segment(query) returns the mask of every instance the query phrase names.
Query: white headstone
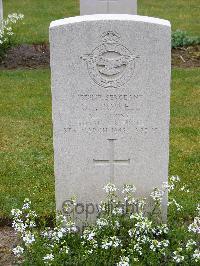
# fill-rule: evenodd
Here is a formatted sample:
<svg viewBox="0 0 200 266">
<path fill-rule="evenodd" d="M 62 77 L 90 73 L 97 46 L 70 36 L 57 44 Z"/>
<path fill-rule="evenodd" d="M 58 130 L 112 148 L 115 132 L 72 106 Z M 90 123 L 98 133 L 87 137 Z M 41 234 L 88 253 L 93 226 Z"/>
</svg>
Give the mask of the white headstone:
<svg viewBox="0 0 200 266">
<path fill-rule="evenodd" d="M 0 20 L 4 19 L 3 18 L 3 4 L 2 0 L 0 0 Z"/>
<path fill-rule="evenodd" d="M 137 188 L 137 196 L 148 196 L 154 187 L 161 187 L 163 182 L 167 182 L 168 176 L 170 97 L 171 43 L 171 27 L 168 21 L 154 18 L 126 15 L 95 15 L 89 16 L 75 17 L 52 22 L 50 28 L 53 117 L 53 129 L 56 188 L 56 197 L 57 209 L 62 209 L 63 202 L 70 199 L 74 195 L 78 196 L 79 207 L 85 211 L 92 204 L 97 204 L 103 199 L 105 195 L 102 189 L 104 185 L 110 182 L 122 187 L 125 184 L 134 184 Z M 163 204 L 163 210 L 166 214 L 167 203 L 167 198 Z"/>
<path fill-rule="evenodd" d="M 137 0 L 80 0 L 80 15 L 100 14 L 131 14 L 136 15 L 137 13 Z"/>
</svg>

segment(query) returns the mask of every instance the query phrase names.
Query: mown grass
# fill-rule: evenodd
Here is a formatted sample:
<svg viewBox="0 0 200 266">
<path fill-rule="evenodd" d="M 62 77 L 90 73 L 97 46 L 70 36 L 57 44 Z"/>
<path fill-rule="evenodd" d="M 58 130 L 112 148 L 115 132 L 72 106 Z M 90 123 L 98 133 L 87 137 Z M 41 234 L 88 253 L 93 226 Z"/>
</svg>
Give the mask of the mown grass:
<svg viewBox="0 0 200 266">
<path fill-rule="evenodd" d="M 1 163 L 0 174 L 0 218 L 4 218 L 9 217 L 10 209 L 21 205 L 26 196 L 32 200 L 34 207 L 41 216 L 49 216 L 55 211 L 54 188 L 53 159 L 52 136 L 51 111 L 50 74 L 49 69 L 43 70 L 38 70 L 0 71 L 0 96 L 1 110 L 0 147 L 1 151 L 0 158 Z M 180 175 L 185 183 L 189 186 L 191 193 L 181 199 L 181 194 L 177 195 L 187 207 L 183 214 L 183 218 L 187 219 L 195 208 L 195 204 L 200 200 L 199 157 L 199 124 L 198 120 L 200 112 L 199 107 L 200 69 L 173 69 L 171 108 L 170 169 L 170 175 Z"/>
<path fill-rule="evenodd" d="M 200 122 L 199 118 L 200 114 L 200 107 L 199 103 L 200 99 L 200 68 L 195 69 L 177 69 L 172 72 L 171 106 L 171 114 L 170 147 L 170 164 L 169 171 L 171 175 L 179 175 L 185 183 L 189 186 L 190 191 L 191 192 L 181 199 L 181 195 L 176 195 L 186 207 L 183 217 L 187 217 L 193 212 L 196 205 L 200 200 L 200 134 Z"/>
<path fill-rule="evenodd" d="M 4 5 L 5 17 L 8 13 L 19 12 L 25 14 L 24 24 L 17 25 L 16 34 L 16 43 L 39 43 L 48 42 L 48 28 L 51 21 L 65 17 L 74 16 L 79 14 L 79 0 L 20 0 L 18 1 L 14 0 L 5 0 Z M 173 30 L 179 29 L 188 31 L 188 35 L 199 35 L 200 26 L 199 25 L 200 0 L 192 0 L 188 1 L 182 0 L 170 0 L 166 1 L 160 0 L 138 0 L 138 14 L 168 19 L 171 21 Z"/>
<path fill-rule="evenodd" d="M 26 197 L 32 198 L 35 205 L 42 215 L 48 214 L 55 208 L 54 203 L 54 187 L 53 164 L 52 131 L 51 122 L 51 108 L 50 85 L 50 78 L 48 70 L 36 70 L 32 71 L 10 71 L 0 72 L 1 124 L 1 152 L 0 159 L 1 163 L 0 202 L 0 216 L 2 217 L 9 214 L 10 206 L 16 206 Z"/>
</svg>

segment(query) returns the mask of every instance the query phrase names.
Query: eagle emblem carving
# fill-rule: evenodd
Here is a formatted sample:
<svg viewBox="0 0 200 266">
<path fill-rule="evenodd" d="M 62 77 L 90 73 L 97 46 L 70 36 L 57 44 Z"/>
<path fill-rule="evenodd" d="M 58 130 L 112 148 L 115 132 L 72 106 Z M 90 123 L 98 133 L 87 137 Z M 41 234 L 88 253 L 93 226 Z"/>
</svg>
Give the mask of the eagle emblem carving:
<svg viewBox="0 0 200 266">
<path fill-rule="evenodd" d="M 107 88 L 110 87 L 119 87 L 126 83 L 132 76 L 134 72 L 135 66 L 135 61 L 138 56 L 128 50 L 125 46 L 120 43 L 120 35 L 112 31 L 108 31 L 101 36 L 102 40 L 102 44 L 97 47 L 93 50 L 91 54 L 87 54 L 81 57 L 85 62 L 86 62 L 89 74 L 93 81 L 99 85 Z"/>
</svg>

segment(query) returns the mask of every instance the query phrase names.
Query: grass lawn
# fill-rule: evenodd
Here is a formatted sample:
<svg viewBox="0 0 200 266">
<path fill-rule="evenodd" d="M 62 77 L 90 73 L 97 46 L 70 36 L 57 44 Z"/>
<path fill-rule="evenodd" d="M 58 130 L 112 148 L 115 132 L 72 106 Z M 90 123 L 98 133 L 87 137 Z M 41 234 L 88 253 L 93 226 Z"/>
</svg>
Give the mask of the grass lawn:
<svg viewBox="0 0 200 266">
<path fill-rule="evenodd" d="M 48 28 L 51 21 L 65 17 L 74 16 L 79 14 L 79 0 L 4 0 L 4 14 L 6 15 L 13 12 L 19 12 L 25 14 L 24 24 L 17 27 L 17 35 L 16 43 L 37 43 L 48 42 Z M 179 29 L 188 31 L 189 35 L 199 35 L 200 28 L 199 25 L 200 0 L 170 0 L 166 1 L 160 0 L 138 0 L 138 14 L 163 18 L 171 20 L 173 30 Z"/>
<path fill-rule="evenodd" d="M 11 208 L 21 205 L 25 197 L 29 197 L 33 202 L 34 208 L 43 216 L 49 215 L 55 211 L 54 190 L 53 159 L 52 136 L 51 113 L 50 74 L 48 69 L 42 70 L 37 70 L 0 71 L 0 75 L 0 108 L 1 115 L 0 126 L 0 147 L 1 151 L 0 156 L 1 165 L 0 172 L 0 218 L 8 218 Z M 183 213 L 183 217 L 188 218 L 190 214 L 194 209 L 196 204 L 200 199 L 200 186 L 198 173 L 199 169 L 199 162 L 198 129 L 200 125 L 198 124 L 199 112 L 198 95 L 200 87 L 200 69 L 174 69 L 173 76 L 171 106 L 171 122 L 170 175 L 180 175 L 188 186 L 192 192 L 182 199 L 187 208 Z M 179 200 L 182 196 L 178 195 Z"/>
</svg>

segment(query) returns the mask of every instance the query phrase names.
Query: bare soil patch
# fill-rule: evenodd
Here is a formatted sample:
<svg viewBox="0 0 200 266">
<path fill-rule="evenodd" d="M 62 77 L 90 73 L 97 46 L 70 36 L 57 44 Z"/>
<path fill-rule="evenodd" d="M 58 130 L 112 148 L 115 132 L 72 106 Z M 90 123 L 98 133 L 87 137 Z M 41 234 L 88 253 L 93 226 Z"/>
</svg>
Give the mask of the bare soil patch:
<svg viewBox="0 0 200 266">
<path fill-rule="evenodd" d="M 49 67 L 50 59 L 49 46 L 48 44 L 44 44 L 30 45 L 24 44 L 19 46 L 9 49 L 3 60 L 0 63 L 0 69 L 17 69 L 24 68 L 33 69 L 40 68 Z M 172 49 L 172 67 L 187 68 L 200 67 L 200 44 L 195 46 L 191 46 L 186 48 L 182 48 Z"/>
<path fill-rule="evenodd" d="M 14 69 L 27 68 L 34 69 L 44 67 L 49 67 L 50 62 L 50 58 L 49 45 L 46 44 L 32 45 L 23 44 L 23 45 L 18 46 L 10 48 L 7 52 L 7 53 L 3 59 L 0 63 L 0 69 Z"/>
<path fill-rule="evenodd" d="M 9 266 L 14 265 L 14 256 L 12 253 L 12 248 L 16 246 L 17 242 L 17 236 L 13 229 L 10 227 L 6 226 L 4 227 L 0 227 L 0 265 L 5 266 Z"/>
<path fill-rule="evenodd" d="M 196 46 L 191 46 L 186 48 L 182 48 L 172 49 L 172 67 L 188 68 L 199 67 L 200 67 L 200 45 L 194 45 Z"/>
</svg>

